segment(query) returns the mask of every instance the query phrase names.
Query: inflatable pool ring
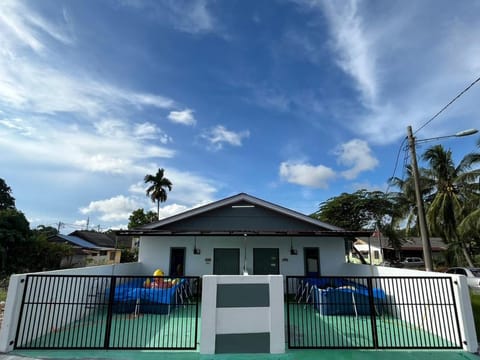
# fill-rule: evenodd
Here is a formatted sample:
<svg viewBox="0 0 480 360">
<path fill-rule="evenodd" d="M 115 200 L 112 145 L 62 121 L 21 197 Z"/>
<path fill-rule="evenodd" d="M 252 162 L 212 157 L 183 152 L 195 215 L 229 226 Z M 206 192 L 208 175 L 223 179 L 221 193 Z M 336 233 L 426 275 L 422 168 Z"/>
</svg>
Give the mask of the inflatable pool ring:
<svg viewBox="0 0 480 360">
<path fill-rule="evenodd" d="M 163 278 L 164 274 L 163 270 L 159 269 L 157 269 L 152 275 L 156 277 L 149 287 L 154 288 L 169 288 L 173 285 L 170 279 L 165 279 Z"/>
</svg>

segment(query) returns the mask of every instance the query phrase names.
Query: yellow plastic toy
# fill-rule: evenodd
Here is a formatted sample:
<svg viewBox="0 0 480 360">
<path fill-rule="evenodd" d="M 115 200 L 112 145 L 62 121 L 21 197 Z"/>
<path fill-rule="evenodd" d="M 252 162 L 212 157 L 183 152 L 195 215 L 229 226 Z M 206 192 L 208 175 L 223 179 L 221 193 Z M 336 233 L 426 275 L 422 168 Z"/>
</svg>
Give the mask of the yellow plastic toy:
<svg viewBox="0 0 480 360">
<path fill-rule="evenodd" d="M 159 269 L 158 269 L 154 271 L 153 276 L 164 276 L 164 274 L 163 270 Z"/>
</svg>

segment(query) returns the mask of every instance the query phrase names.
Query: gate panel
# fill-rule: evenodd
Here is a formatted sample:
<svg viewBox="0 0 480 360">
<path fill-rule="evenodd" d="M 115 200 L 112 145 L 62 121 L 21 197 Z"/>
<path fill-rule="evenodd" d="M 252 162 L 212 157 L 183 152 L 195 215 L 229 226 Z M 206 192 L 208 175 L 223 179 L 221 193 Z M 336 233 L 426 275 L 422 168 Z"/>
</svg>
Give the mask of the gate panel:
<svg viewBox="0 0 480 360">
<path fill-rule="evenodd" d="M 15 349 L 195 349 L 197 340 L 199 277 L 169 278 L 165 277 L 79 276 L 44 275 L 27 275 L 15 345 Z"/>
<path fill-rule="evenodd" d="M 451 277 L 287 277 L 287 332 L 289 348 L 336 348 L 433 349 L 462 348 L 459 324 L 453 292 L 453 285 Z"/>
</svg>

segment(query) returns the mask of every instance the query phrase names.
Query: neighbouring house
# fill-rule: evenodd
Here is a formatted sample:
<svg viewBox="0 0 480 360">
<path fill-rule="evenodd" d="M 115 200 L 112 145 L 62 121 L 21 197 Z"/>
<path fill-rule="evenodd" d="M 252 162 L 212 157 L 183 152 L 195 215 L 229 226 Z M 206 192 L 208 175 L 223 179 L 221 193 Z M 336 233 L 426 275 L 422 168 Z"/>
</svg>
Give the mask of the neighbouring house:
<svg viewBox="0 0 480 360">
<path fill-rule="evenodd" d="M 86 231 L 76 231 L 68 235 L 59 234 L 49 237 L 48 241 L 65 244 L 71 247 L 72 251 L 71 255 L 65 257 L 61 259 L 60 266 L 62 268 L 77 268 L 90 266 L 116 264 L 120 262 L 121 254 L 121 250 L 115 248 L 112 240 L 105 234 Z"/>
<path fill-rule="evenodd" d="M 269 274 L 317 276 L 336 273 L 345 262 L 346 250 L 354 237 L 368 234 L 364 232 L 355 232 L 347 231 L 286 208 L 243 193 L 235 195 L 129 231 L 119 231 L 119 235 L 126 234 L 138 236 L 140 240 L 139 260 L 150 272 L 160 267 L 166 274 L 203 275 L 233 275 L 246 273 L 254 275 Z"/>
<path fill-rule="evenodd" d="M 351 252 L 350 261 L 354 263 L 361 263 L 361 261 L 357 254 L 360 253 L 364 259 L 368 264 L 379 265 L 384 262 L 383 249 L 380 244 L 374 242 L 369 238 L 358 238 L 354 241 L 353 245 L 358 252 Z"/>
<path fill-rule="evenodd" d="M 360 254 L 361 253 L 367 263 L 370 263 L 369 248 L 373 264 L 378 265 L 385 261 L 392 262 L 399 262 L 408 257 L 418 257 L 423 258 L 423 250 L 422 239 L 419 237 L 410 237 L 403 240 L 399 249 L 395 249 L 391 246 L 389 238 L 375 232 L 369 237 L 358 237 L 353 244 Z M 431 237 L 429 238 L 431 245 L 433 259 L 439 262 L 445 261 L 444 255 L 448 245 L 439 237 Z M 359 256 L 352 251 L 349 258 L 351 262 L 360 263 Z"/>
<path fill-rule="evenodd" d="M 421 237 L 408 237 L 402 244 L 400 249 L 400 258 L 403 259 L 407 257 L 419 257 L 423 258 L 423 246 Z M 432 254 L 433 259 L 439 261 L 445 261 L 444 255 L 448 247 L 442 238 L 438 237 L 430 237 L 429 239 L 431 244 Z M 393 251 L 392 247 L 387 250 Z"/>
</svg>

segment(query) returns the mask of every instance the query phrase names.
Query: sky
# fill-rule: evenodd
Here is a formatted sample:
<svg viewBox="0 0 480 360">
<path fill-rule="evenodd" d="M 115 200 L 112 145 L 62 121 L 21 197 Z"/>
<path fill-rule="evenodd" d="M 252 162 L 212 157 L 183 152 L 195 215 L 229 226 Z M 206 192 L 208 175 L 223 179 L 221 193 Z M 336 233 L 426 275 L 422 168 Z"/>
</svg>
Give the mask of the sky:
<svg viewBox="0 0 480 360">
<path fill-rule="evenodd" d="M 456 1 L 442 0 L 341 1 L 327 0 L 133 0 L 35 1 L 1 0 L 0 5 L 0 175 L 11 188 L 17 205 L 33 226 L 42 225 L 59 226 L 63 234 L 88 227 L 100 230 L 126 228 L 131 211 L 140 208 L 156 211 L 156 206 L 145 194 L 144 176 L 163 168 L 174 187 L 159 210 L 161 218 L 243 192 L 308 215 L 318 210 L 319 204 L 342 193 L 362 189 L 387 191 L 390 176 L 402 177 L 407 154 L 403 146 L 407 127 L 411 125 L 417 139 L 449 135 L 468 128 L 480 128 L 480 85 L 474 86 L 426 126 L 422 126 L 480 75 L 480 2 L 473 0 Z M 478 134 L 470 137 L 434 141 L 451 149 L 456 160 L 477 149 Z M 431 143 L 416 146 L 420 155 Z"/>
</svg>

